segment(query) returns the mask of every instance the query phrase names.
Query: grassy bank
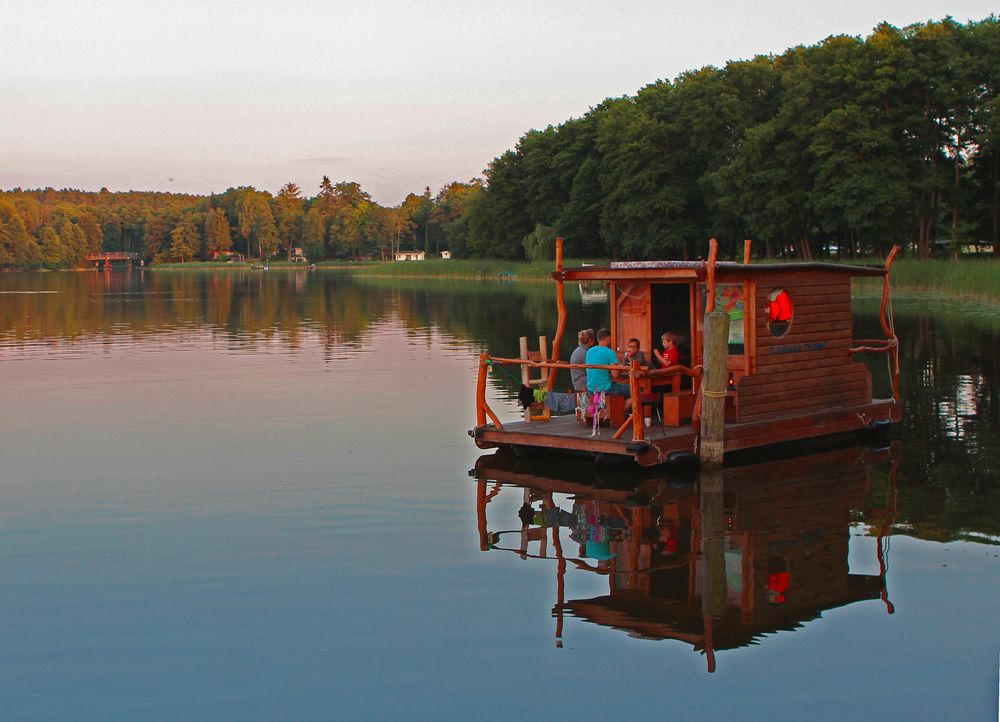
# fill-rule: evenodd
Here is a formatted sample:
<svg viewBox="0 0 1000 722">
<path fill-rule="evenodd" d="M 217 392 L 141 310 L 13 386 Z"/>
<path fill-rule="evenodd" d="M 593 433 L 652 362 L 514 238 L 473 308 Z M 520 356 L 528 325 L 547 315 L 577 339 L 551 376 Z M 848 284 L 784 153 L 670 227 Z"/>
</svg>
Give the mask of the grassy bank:
<svg viewBox="0 0 1000 722">
<path fill-rule="evenodd" d="M 547 280 L 554 269 L 554 261 L 527 262 L 481 259 L 431 259 L 420 262 L 394 262 L 376 263 L 357 267 L 354 271 L 356 275 L 395 277 L 474 279 L 515 278 L 519 280 Z M 598 264 L 607 262 L 576 259 L 566 259 L 563 264 L 568 267 L 578 266 L 585 262 Z"/>
<path fill-rule="evenodd" d="M 913 259 L 898 259 L 892 267 L 892 287 L 897 290 L 929 292 L 936 295 L 984 300 L 1000 304 L 1000 259 L 921 260 Z M 446 260 L 434 259 L 421 262 L 393 263 L 376 263 L 352 267 L 356 275 L 391 277 L 472 279 L 493 279 L 508 275 L 519 280 L 548 280 L 554 267 L 552 261 L 532 263 L 479 259 L 460 259 Z M 882 280 L 858 279 L 859 290 L 881 293 Z M 577 259 L 566 259 L 565 267 L 580 266 L 584 261 Z M 606 265 L 608 261 L 604 259 L 585 261 L 597 265 Z"/>
<path fill-rule="evenodd" d="M 898 289 L 928 291 L 940 294 L 964 298 L 975 298 L 1000 303 L 1000 259 L 984 259 L 930 260 L 903 259 L 895 262 L 892 268 L 892 283 L 894 288 Z"/>
<path fill-rule="evenodd" d="M 940 260 L 899 259 L 892 267 L 892 285 L 895 290 L 928 292 L 935 295 L 982 300 L 1000 304 L 1000 259 L 978 259 Z M 323 262 L 316 265 L 317 270 L 347 270 L 358 276 L 393 278 L 472 280 L 513 279 L 521 281 L 544 281 L 549 279 L 554 266 L 552 261 L 530 263 L 487 259 L 432 259 L 420 262 Z M 213 269 L 251 270 L 253 263 L 190 262 L 157 264 L 148 268 L 159 270 L 187 270 Z M 856 289 L 864 293 L 881 293 L 881 280 L 856 279 Z M 565 267 L 576 267 L 586 262 L 606 266 L 607 259 L 565 259 Z M 304 268 L 304 264 L 272 261 L 268 264 L 271 269 Z"/>
</svg>

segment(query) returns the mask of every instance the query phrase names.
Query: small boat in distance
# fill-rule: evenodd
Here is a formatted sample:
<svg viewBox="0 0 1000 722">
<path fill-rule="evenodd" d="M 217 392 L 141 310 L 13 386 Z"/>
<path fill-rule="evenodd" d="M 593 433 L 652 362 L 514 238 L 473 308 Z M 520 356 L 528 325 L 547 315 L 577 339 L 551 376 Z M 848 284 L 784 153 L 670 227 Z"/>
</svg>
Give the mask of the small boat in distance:
<svg viewBox="0 0 1000 722">
<path fill-rule="evenodd" d="M 562 239 L 557 239 L 554 279 L 557 285 L 557 329 L 550 349 L 543 336 L 539 353 L 528 354 L 523 340 L 520 358 L 502 358 L 481 354 L 476 400 L 477 426 L 469 431 L 480 449 L 506 447 L 634 458 L 639 465 L 649 466 L 696 454 L 699 447 L 704 318 L 707 311 L 725 311 L 730 318 L 726 372 L 724 447 L 726 453 L 778 443 L 851 432 L 883 429 L 902 418 L 898 357 L 890 299 L 889 271 L 898 249 L 894 248 L 882 267 L 827 263 L 750 263 L 749 241 L 742 262 L 716 262 L 715 240 L 707 261 L 615 262 L 606 267 L 562 268 Z M 526 383 L 553 392 L 559 369 L 595 368 L 559 360 L 566 322 L 564 283 L 607 283 L 609 296 L 611 347 L 619 353 L 620 365 L 599 367 L 619 372 L 630 387 L 630 397 L 608 396 L 603 405 L 579 398 L 575 415 L 525 414 L 524 421 L 501 422 L 486 400 L 487 375 L 495 366 L 519 366 Z M 884 339 L 853 339 L 850 282 L 855 277 L 883 278 L 883 295 L 879 316 Z M 679 363 L 668 368 L 646 368 L 622 360 L 628 338 L 638 338 L 642 349 L 651 349 L 665 331 L 693 340 Z M 884 354 L 888 360 L 889 398 L 873 398 L 871 373 L 857 355 L 865 353 Z M 527 380 L 531 369 L 539 369 L 542 378 Z M 607 429 L 591 423 L 594 413 Z"/>
</svg>

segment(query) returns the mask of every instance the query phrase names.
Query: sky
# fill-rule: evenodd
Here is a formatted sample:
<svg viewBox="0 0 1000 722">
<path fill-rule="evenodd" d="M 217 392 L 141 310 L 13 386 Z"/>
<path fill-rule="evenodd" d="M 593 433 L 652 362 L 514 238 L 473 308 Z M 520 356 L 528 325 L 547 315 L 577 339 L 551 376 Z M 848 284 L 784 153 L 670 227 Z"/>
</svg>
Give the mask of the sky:
<svg viewBox="0 0 1000 722">
<path fill-rule="evenodd" d="M 246 185 L 274 192 L 290 180 L 314 196 L 324 174 L 337 181 L 358 181 L 381 205 L 397 205 L 407 194 L 481 176 L 489 161 L 515 145 L 524 132 L 580 116 L 607 98 L 631 95 L 647 84 L 690 70 L 818 42 L 836 33 L 865 36 L 882 20 L 900 26 L 951 16 L 960 22 L 983 19 L 997 10 L 988 0 L 842 0 L 814 5 L 800 0 L 680 1 L 448 0 L 343 2 L 339 1 L 183 0 L 4 0 L 0 17 L 0 189 L 41 187 L 210 193 Z"/>
</svg>

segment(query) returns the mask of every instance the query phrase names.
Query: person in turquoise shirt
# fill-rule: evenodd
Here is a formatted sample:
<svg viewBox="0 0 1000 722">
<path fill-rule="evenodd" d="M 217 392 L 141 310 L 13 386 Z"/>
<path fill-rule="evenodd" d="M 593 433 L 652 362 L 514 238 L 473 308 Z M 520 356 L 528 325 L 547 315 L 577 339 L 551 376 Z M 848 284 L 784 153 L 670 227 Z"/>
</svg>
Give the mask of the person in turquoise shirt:
<svg viewBox="0 0 1000 722">
<path fill-rule="evenodd" d="M 604 391 L 608 394 L 615 395 L 630 396 L 630 389 L 627 384 L 619 383 L 612 379 L 618 377 L 618 372 L 614 372 L 604 369 L 587 369 L 587 387 L 589 392 Z M 586 356 L 586 363 L 598 365 L 616 365 L 620 363 L 614 350 L 610 348 L 611 340 L 611 333 L 606 329 L 600 329 L 597 333 L 597 345 L 588 350 Z"/>
</svg>

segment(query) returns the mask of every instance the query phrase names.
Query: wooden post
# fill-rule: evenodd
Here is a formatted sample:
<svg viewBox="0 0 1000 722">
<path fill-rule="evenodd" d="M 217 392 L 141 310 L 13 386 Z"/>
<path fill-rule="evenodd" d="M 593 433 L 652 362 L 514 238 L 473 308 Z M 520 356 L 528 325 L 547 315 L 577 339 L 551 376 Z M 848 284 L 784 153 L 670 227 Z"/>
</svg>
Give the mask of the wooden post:
<svg viewBox="0 0 1000 722">
<path fill-rule="evenodd" d="M 744 244 L 744 264 L 748 266 L 751 262 L 751 257 L 752 239 L 745 239 Z"/>
<path fill-rule="evenodd" d="M 549 362 L 548 351 L 548 344 L 546 336 L 542 335 L 539 338 L 540 361 L 545 362 Z M 541 380 L 546 383 L 552 370 L 546 367 L 540 367 L 540 372 Z M 546 384 L 546 390 L 550 387 Z"/>
<path fill-rule="evenodd" d="M 708 259 L 705 264 L 706 268 L 707 282 L 707 290 L 706 313 L 713 312 L 715 305 L 715 278 L 716 262 L 718 250 L 717 240 L 713 237 L 710 241 L 710 247 Z"/>
<path fill-rule="evenodd" d="M 701 536 L 701 551 L 704 564 L 701 585 L 701 602 L 705 633 L 705 645 L 709 673 L 715 671 L 713 621 L 725 615 L 727 608 L 727 592 L 724 525 L 723 478 L 721 466 L 702 466 L 699 478 Z"/>
<path fill-rule="evenodd" d="M 566 321 L 565 295 L 564 282 L 561 277 L 556 279 L 557 285 L 557 309 L 558 315 L 556 331 L 552 346 L 551 361 L 559 361 L 559 350 L 565 329 Z M 555 240 L 556 245 L 555 252 L 556 272 L 561 274 L 563 267 L 563 238 L 558 236 Z M 555 383 L 557 374 L 550 371 L 545 387 L 547 391 L 551 391 Z"/>
<path fill-rule="evenodd" d="M 727 312 L 711 312 L 704 316 L 703 353 L 704 370 L 702 384 L 701 434 L 699 451 L 701 463 L 710 467 L 722 466 L 724 450 L 724 426 L 727 385 L 727 362 L 730 319 Z"/>
<path fill-rule="evenodd" d="M 519 337 L 519 358 L 527 360 L 529 356 L 527 337 Z M 530 378 L 530 368 L 525 364 L 521 364 L 521 377 L 522 385 L 528 386 Z M 531 411 L 530 406 L 524 409 L 523 414 L 524 420 L 527 424 L 531 422 Z"/>
<path fill-rule="evenodd" d="M 480 551 L 487 551 L 489 548 L 486 511 L 487 497 L 487 481 L 484 477 L 480 477 L 477 481 L 477 524 L 479 535 Z"/>
<path fill-rule="evenodd" d="M 630 387 L 633 428 L 633 441 L 641 441 L 644 437 L 644 420 L 642 416 L 642 409 L 638 383 L 637 382 L 637 375 L 639 368 L 637 361 L 633 357 L 630 361 L 629 381 Z"/>
<path fill-rule="evenodd" d="M 479 373 L 477 381 L 476 401 L 477 421 L 477 427 L 485 426 L 486 422 L 485 397 L 487 369 L 487 362 L 488 356 L 485 354 L 480 354 L 480 360 Z"/>
</svg>

